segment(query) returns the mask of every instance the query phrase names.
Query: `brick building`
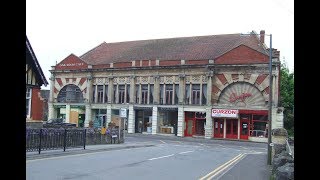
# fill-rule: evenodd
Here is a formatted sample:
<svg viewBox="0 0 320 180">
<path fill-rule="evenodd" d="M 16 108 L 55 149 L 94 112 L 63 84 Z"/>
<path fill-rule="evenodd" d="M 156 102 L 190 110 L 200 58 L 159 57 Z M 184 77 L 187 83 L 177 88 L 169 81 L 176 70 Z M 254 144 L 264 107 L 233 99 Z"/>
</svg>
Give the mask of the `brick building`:
<svg viewBox="0 0 320 180">
<path fill-rule="evenodd" d="M 47 86 L 48 82 L 45 77 L 43 72 L 30 43 L 27 37 L 26 38 L 26 120 L 27 122 L 38 121 L 38 122 L 43 120 L 43 106 L 44 104 L 43 99 L 41 96 L 41 87 L 42 85 Z"/>
<path fill-rule="evenodd" d="M 254 141 L 267 141 L 265 132 L 268 121 L 269 81 L 269 56 L 268 49 L 264 42 L 265 35 L 263 30 L 258 34 L 252 30 L 251 35 L 231 34 L 146 40 L 110 43 L 104 42 L 80 56 L 71 54 L 59 63 L 52 67 L 49 102 L 49 118 L 64 118 L 66 122 L 74 123 L 81 127 L 88 127 L 90 120 L 95 127 L 100 127 L 120 118 L 119 113 L 120 109 L 127 109 L 126 127 L 129 133 L 139 133 L 162 134 L 184 137 L 189 136 L 195 137 L 214 138 L 248 139 Z M 272 128 L 283 127 L 283 115 L 281 110 L 278 106 L 279 94 L 279 78 L 280 68 L 279 51 L 273 48 L 273 77 Z"/>
</svg>

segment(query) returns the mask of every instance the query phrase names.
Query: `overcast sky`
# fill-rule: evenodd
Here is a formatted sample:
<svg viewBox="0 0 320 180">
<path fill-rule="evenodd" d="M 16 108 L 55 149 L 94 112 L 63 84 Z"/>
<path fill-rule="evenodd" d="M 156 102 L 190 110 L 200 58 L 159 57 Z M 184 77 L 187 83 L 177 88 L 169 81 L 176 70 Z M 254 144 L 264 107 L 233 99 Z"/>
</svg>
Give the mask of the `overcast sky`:
<svg viewBox="0 0 320 180">
<path fill-rule="evenodd" d="M 294 0 L 192 0 L 121 0 L 26 0 L 26 33 L 46 78 L 49 83 L 50 71 L 51 67 L 58 63 L 72 53 L 78 56 L 80 56 L 97 46 L 103 42 L 109 43 L 113 42 L 152 39 L 209 35 L 238 33 L 247 33 L 253 30 L 258 33 L 262 30 L 265 30 L 266 34 L 272 34 L 272 47 L 278 49 L 280 53 L 281 60 L 287 64 L 290 72 L 294 71 Z M 265 42 L 269 48 L 269 36 L 265 36 Z M 48 86 L 41 89 L 50 89 L 50 84 Z"/>
</svg>

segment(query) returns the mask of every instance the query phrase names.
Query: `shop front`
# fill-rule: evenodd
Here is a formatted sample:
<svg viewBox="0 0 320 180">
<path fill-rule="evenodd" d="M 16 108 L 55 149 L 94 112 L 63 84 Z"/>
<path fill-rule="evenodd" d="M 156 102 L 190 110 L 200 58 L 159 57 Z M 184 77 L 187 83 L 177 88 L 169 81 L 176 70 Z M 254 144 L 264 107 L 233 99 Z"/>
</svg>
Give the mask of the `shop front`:
<svg viewBox="0 0 320 180">
<path fill-rule="evenodd" d="M 212 113 L 214 130 L 213 137 L 216 138 L 223 138 L 234 139 L 238 139 L 239 129 L 238 110 L 226 109 L 212 109 Z"/>
<path fill-rule="evenodd" d="M 159 107 L 157 127 L 157 132 L 161 134 L 166 134 L 177 135 L 178 114 L 178 110 L 177 108 L 173 108 Z"/>
<path fill-rule="evenodd" d="M 152 133 L 152 107 L 137 107 L 135 110 L 135 133 Z"/>
<path fill-rule="evenodd" d="M 206 114 L 205 112 L 185 112 L 185 127 L 184 134 L 186 137 L 197 136 L 204 136 L 205 134 L 205 130 Z"/>
<path fill-rule="evenodd" d="M 213 125 L 214 132 L 213 135 L 214 138 L 238 139 L 247 140 L 253 137 L 263 138 L 267 138 L 267 137 L 268 111 L 266 110 L 246 110 L 224 109 L 212 109 Z"/>
<path fill-rule="evenodd" d="M 69 123 L 76 124 L 76 127 L 84 127 L 85 113 L 85 108 L 84 106 L 72 105 L 59 105 L 54 107 L 57 109 L 57 118 L 62 118 L 64 122 Z"/>
</svg>

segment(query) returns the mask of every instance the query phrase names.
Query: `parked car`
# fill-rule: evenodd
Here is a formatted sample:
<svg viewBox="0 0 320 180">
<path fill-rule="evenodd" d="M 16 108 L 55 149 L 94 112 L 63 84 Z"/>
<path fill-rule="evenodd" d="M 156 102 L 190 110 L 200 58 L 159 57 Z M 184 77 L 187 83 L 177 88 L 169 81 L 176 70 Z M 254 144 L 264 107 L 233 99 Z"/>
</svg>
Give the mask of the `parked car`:
<svg viewBox="0 0 320 180">
<path fill-rule="evenodd" d="M 67 123 L 63 121 L 65 120 L 61 118 L 55 118 L 48 120 L 47 123 L 43 124 L 43 127 L 46 128 L 57 128 L 64 127 L 62 128 L 76 127 L 76 124 L 71 123 Z"/>
</svg>

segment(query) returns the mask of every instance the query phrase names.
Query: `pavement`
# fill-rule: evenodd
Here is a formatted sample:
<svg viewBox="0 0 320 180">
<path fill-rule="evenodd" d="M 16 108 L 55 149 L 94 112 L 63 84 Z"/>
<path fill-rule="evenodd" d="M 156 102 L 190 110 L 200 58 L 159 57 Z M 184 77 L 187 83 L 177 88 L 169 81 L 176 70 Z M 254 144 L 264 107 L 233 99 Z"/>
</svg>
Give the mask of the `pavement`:
<svg viewBox="0 0 320 180">
<path fill-rule="evenodd" d="M 240 179 L 253 180 L 269 180 L 271 173 L 271 166 L 267 164 L 267 153 L 263 154 L 247 154 L 243 158 L 222 174 L 218 177 L 213 178 L 215 179 L 226 180 Z M 124 149 L 133 148 L 149 147 L 157 145 L 155 143 L 149 142 L 145 143 L 127 142 L 123 142 L 125 143 L 117 144 L 91 145 L 87 145 L 84 150 L 84 147 L 67 149 L 64 152 L 63 149 L 53 150 L 49 150 L 41 151 L 41 153 L 35 152 L 26 152 L 26 160 L 31 161 L 36 159 L 40 159 L 61 156 L 80 154 L 97 152 L 102 151 L 108 151 Z M 197 141 L 197 138 L 192 138 L 192 141 Z M 199 141 L 203 141 L 203 139 L 199 139 Z"/>
</svg>

